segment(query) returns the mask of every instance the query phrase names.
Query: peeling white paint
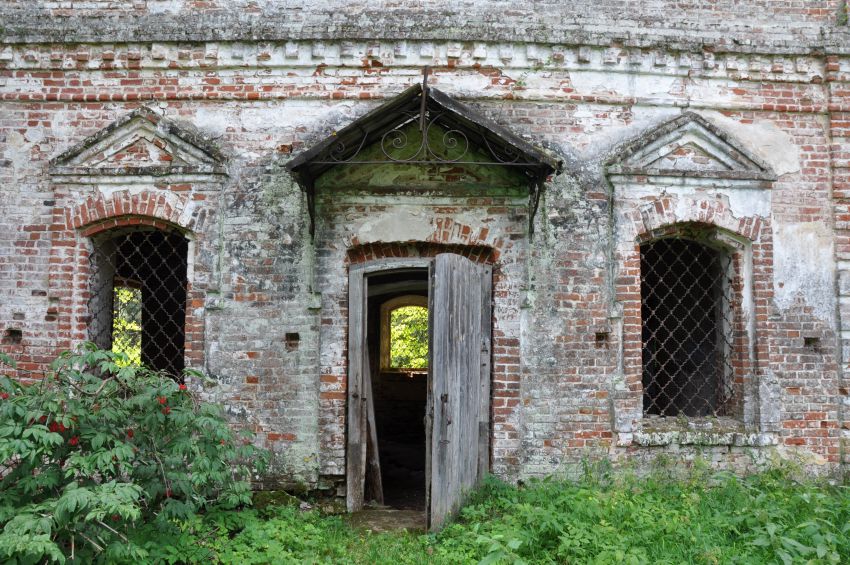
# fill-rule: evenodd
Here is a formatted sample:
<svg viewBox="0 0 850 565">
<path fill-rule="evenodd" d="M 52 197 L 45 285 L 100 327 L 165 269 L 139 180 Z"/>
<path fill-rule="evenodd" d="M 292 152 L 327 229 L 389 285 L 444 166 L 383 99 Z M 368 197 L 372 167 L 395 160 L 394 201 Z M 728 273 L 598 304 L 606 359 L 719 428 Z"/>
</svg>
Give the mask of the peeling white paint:
<svg viewBox="0 0 850 565">
<path fill-rule="evenodd" d="M 833 319 L 835 312 L 833 277 L 833 250 L 832 235 L 828 226 L 817 221 L 797 224 L 777 226 L 774 233 L 774 300 L 779 309 L 787 309 L 793 306 L 796 301 L 801 299 L 812 308 L 815 317 L 825 320 Z"/>
<path fill-rule="evenodd" d="M 31 143 L 27 142 L 24 136 L 16 131 L 12 131 L 7 134 L 7 149 L 4 153 L 5 157 L 11 161 L 16 172 L 25 169 L 30 161 L 30 155 Z"/>
<path fill-rule="evenodd" d="M 603 127 L 594 132 L 587 153 L 590 158 L 596 153 L 605 154 L 625 142 L 654 129 L 658 125 L 676 117 L 680 113 L 676 110 L 671 108 L 641 107 L 635 106 L 631 112 L 631 120 L 627 123 L 620 124 L 615 128 Z M 577 114 L 583 121 L 590 120 L 597 111 L 595 107 L 590 107 L 583 111 L 586 115 Z M 582 111 L 581 106 L 578 111 Z"/>
<path fill-rule="evenodd" d="M 715 111 L 700 111 L 699 113 L 727 132 L 743 146 L 768 164 L 776 175 L 780 176 L 801 171 L 799 148 L 794 142 L 790 135 L 781 129 L 773 122 L 766 120 L 756 120 L 752 123 L 742 124 L 737 120 Z"/>
<path fill-rule="evenodd" d="M 669 92 L 681 81 L 679 77 L 609 73 L 593 71 L 571 71 L 569 76 L 572 85 L 577 93 L 584 95 L 608 95 L 645 98 L 669 98 Z"/>
<path fill-rule="evenodd" d="M 623 192 L 628 194 L 629 198 L 676 196 L 680 198 L 678 214 L 686 213 L 687 207 L 693 205 L 693 200 L 713 199 L 719 196 L 735 217 L 754 216 L 761 216 L 766 218 L 770 216 L 771 194 L 769 190 L 761 189 L 745 188 L 740 186 L 707 188 L 698 185 L 692 186 L 684 184 L 679 186 L 673 185 L 654 185 L 632 184 L 624 187 Z"/>
<path fill-rule="evenodd" d="M 414 207 L 408 206 L 400 206 L 392 210 L 362 224 L 357 231 L 357 236 L 362 243 L 420 240 L 426 240 L 433 232 L 433 217 Z"/>
</svg>

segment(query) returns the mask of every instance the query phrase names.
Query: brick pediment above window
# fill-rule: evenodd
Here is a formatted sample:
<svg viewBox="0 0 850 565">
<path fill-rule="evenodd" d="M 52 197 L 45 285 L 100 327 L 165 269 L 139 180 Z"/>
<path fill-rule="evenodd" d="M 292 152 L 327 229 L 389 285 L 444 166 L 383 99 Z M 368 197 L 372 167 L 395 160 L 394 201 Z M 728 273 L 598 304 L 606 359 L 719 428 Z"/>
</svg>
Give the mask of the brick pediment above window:
<svg viewBox="0 0 850 565">
<path fill-rule="evenodd" d="M 694 179 L 721 179 L 751 181 L 775 181 L 775 175 L 764 162 L 745 148 L 728 134 L 694 112 L 685 112 L 680 116 L 643 135 L 628 142 L 619 148 L 607 162 L 607 175 L 614 176 L 688 177 Z"/>
<path fill-rule="evenodd" d="M 52 160 L 50 172 L 55 176 L 82 175 L 111 176 L 126 176 L 143 175 L 160 176 L 174 174 L 225 174 L 222 157 L 217 148 L 204 136 L 194 131 L 188 126 L 178 125 L 146 107 L 141 107 L 120 118 L 107 127 L 72 147 Z"/>
</svg>

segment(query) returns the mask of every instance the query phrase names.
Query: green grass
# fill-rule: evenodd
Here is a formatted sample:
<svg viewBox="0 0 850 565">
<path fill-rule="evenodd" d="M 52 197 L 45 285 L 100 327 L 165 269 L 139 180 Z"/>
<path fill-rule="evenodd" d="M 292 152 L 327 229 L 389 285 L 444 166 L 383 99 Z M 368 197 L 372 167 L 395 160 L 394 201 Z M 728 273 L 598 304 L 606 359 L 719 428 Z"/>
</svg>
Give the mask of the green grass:
<svg viewBox="0 0 850 565">
<path fill-rule="evenodd" d="M 850 563 L 850 491 L 845 487 L 793 480 L 786 472 L 775 471 L 742 479 L 727 475 L 696 474 L 686 480 L 622 477 L 606 481 L 562 482 L 550 479 L 535 481 L 518 488 L 491 479 L 474 495 L 455 521 L 436 536 L 402 532 L 375 534 L 351 528 L 342 516 L 323 516 L 315 511 L 301 512 L 295 507 L 275 507 L 207 516 L 169 534 L 157 533 L 153 538 L 161 548 L 170 547 L 175 559 L 192 562 L 255 563 L 367 563 L 372 564 L 471 563 Z"/>
</svg>

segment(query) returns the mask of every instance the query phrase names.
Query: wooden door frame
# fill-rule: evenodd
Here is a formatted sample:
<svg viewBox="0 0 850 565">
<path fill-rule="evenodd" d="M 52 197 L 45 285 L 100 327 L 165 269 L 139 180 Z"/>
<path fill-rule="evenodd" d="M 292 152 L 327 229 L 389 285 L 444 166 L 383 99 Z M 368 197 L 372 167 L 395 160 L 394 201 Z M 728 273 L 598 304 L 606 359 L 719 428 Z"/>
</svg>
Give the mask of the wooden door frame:
<svg viewBox="0 0 850 565">
<path fill-rule="evenodd" d="M 366 456 L 366 426 L 365 393 L 367 389 L 364 385 L 366 377 L 371 378 L 368 356 L 366 352 L 368 288 L 366 278 L 370 274 L 430 268 L 433 258 L 391 258 L 376 260 L 350 266 L 349 271 L 348 306 L 348 360 L 347 383 L 346 434 L 346 507 L 350 513 L 362 509 L 364 498 Z"/>
</svg>

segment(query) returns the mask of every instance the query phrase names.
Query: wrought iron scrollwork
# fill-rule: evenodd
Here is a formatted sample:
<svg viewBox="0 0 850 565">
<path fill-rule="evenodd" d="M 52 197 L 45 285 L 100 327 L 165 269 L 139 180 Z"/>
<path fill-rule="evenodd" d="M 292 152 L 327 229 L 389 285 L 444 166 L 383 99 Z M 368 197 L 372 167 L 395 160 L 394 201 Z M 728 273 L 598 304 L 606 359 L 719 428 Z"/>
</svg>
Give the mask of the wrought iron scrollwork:
<svg viewBox="0 0 850 565">
<path fill-rule="evenodd" d="M 328 160 L 317 162 L 324 164 L 382 164 L 387 163 L 437 165 L 467 164 L 511 166 L 533 166 L 537 164 L 522 161 L 520 151 L 512 147 L 496 148 L 482 134 L 478 145 L 485 158 L 475 158 L 470 153 L 472 146 L 469 134 L 455 127 L 451 127 L 448 120 L 443 120 L 445 112 L 433 113 L 426 109 L 424 114 L 409 112 L 401 123 L 384 133 L 377 139 L 371 138 L 380 148 L 381 154 L 379 158 L 360 159 L 360 155 L 364 149 L 370 146 L 370 132 L 364 132 L 353 151 L 348 150 L 355 145 L 339 139 L 328 154 Z M 435 147 L 432 141 L 432 131 L 435 126 L 446 128 Z M 409 136 L 405 129 L 412 124 L 420 123 L 421 136 Z"/>
</svg>

